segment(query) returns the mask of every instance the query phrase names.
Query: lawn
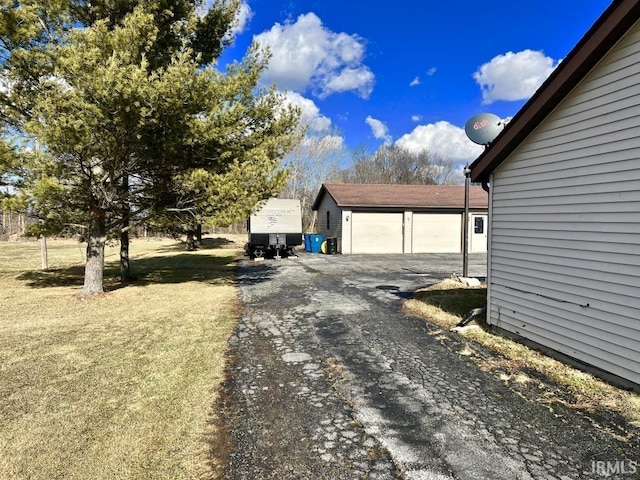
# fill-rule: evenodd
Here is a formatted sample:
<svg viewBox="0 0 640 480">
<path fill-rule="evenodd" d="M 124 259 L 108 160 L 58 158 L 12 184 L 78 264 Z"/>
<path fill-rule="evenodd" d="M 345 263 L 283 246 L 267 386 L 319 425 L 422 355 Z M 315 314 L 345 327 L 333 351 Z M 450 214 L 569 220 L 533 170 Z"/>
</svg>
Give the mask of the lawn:
<svg viewBox="0 0 640 480">
<path fill-rule="evenodd" d="M 133 240 L 131 247 L 132 272 L 139 280 L 123 287 L 118 282 L 118 248 L 108 247 L 105 280 L 107 293 L 89 298 L 78 297 L 82 284 L 84 247 L 73 241 L 48 241 L 49 271 L 40 271 L 40 246 L 38 242 L 0 242 L 0 464 L 0 479 L 100 479 L 104 478 L 175 479 L 214 478 L 219 474 L 216 433 L 216 398 L 224 373 L 226 347 L 240 308 L 234 280 L 239 246 L 209 239 L 200 251 L 187 252 L 174 240 Z"/>
</svg>

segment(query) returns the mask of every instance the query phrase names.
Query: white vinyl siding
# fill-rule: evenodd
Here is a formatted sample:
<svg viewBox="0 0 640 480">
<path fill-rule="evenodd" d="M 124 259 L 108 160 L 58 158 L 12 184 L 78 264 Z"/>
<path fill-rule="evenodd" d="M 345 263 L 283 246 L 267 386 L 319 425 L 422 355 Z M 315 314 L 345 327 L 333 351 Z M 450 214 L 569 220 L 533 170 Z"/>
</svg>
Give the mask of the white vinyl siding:
<svg viewBox="0 0 640 480">
<path fill-rule="evenodd" d="M 353 254 L 376 253 L 403 253 L 403 213 L 352 212 L 351 218 L 351 251 Z"/>
<path fill-rule="evenodd" d="M 636 383 L 640 383 L 640 30 L 636 24 L 631 31 L 494 173 L 491 180 L 490 291 L 490 323 Z"/>
<path fill-rule="evenodd" d="M 457 253 L 461 252 L 462 233 L 462 217 L 460 214 L 422 213 L 414 213 L 413 218 L 413 237 L 412 241 L 413 253 Z"/>
</svg>

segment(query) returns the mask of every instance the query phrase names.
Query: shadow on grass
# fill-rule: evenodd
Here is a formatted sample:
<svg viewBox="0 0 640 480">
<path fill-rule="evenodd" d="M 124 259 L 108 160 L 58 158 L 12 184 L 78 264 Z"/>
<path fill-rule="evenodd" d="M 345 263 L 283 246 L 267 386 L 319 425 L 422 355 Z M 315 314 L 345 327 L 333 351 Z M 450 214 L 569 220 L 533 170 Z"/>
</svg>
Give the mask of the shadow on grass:
<svg viewBox="0 0 640 480">
<path fill-rule="evenodd" d="M 48 287 L 59 287 L 81 285 L 83 284 L 84 270 L 84 265 L 76 265 L 74 266 L 65 268 L 30 271 L 25 272 L 17 276 L 16 279 L 26 281 L 27 285 L 35 288 Z"/>
<path fill-rule="evenodd" d="M 203 250 L 224 249 L 233 248 L 238 249 L 243 247 L 228 239 L 221 237 L 215 238 L 204 238 L 202 242 L 196 250 Z M 182 240 L 177 240 L 174 244 L 162 246 L 156 250 L 160 253 L 165 253 L 181 251 L 187 251 L 187 243 Z"/>
<path fill-rule="evenodd" d="M 121 282 L 119 264 L 114 262 L 105 263 L 104 278 L 104 291 L 111 291 L 131 285 L 142 286 L 153 284 L 175 284 L 195 281 L 215 285 L 224 285 L 235 284 L 237 280 L 237 259 L 236 255 L 222 256 L 205 255 L 186 252 L 181 254 L 166 256 L 162 255 L 131 260 L 131 269 L 134 279 L 129 282 Z M 35 288 L 41 288 L 65 286 L 82 286 L 84 279 L 84 266 L 74 266 L 72 267 L 42 271 L 32 271 L 21 274 L 16 279 L 26 281 L 28 286 Z"/>
<path fill-rule="evenodd" d="M 482 288 L 454 288 L 456 289 L 436 290 L 432 290 L 417 292 L 414 297 L 416 300 L 433 305 L 438 307 L 447 313 L 463 318 L 473 309 L 486 306 L 486 289 Z M 479 322 L 484 321 L 485 316 L 481 315 L 475 318 Z"/>
<path fill-rule="evenodd" d="M 217 249 L 234 248 L 238 248 L 238 244 L 226 238 L 220 237 L 215 238 L 204 238 L 199 248 L 200 250 L 209 249 Z"/>
</svg>

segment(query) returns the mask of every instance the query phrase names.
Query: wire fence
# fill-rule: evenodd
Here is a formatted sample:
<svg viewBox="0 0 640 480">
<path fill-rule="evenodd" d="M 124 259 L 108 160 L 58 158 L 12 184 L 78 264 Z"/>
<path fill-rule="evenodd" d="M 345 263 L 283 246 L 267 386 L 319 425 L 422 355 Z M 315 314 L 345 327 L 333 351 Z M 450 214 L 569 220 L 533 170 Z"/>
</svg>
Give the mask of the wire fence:
<svg viewBox="0 0 640 480">
<path fill-rule="evenodd" d="M 17 213 L 0 210 L 0 240 L 8 240 L 17 239 L 24 236 L 27 228 L 31 225 L 38 222 L 37 220 L 26 215 Z"/>
<path fill-rule="evenodd" d="M 17 240 L 25 237 L 26 229 L 31 225 L 37 223 L 37 219 L 18 213 L 6 211 L 0 209 L 0 241 Z M 239 222 L 228 227 L 220 227 L 210 228 L 204 227 L 205 233 L 214 234 L 243 234 L 247 232 L 246 227 L 246 222 Z M 164 234 L 153 230 L 143 225 L 137 225 L 131 227 L 130 234 L 137 237 L 147 237 L 164 236 Z"/>
</svg>

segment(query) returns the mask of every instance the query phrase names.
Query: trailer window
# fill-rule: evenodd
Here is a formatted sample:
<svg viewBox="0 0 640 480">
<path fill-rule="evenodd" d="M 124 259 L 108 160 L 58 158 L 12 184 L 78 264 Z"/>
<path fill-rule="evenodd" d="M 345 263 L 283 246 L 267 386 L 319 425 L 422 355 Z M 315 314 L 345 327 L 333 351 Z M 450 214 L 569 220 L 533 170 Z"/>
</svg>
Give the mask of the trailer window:
<svg viewBox="0 0 640 480">
<path fill-rule="evenodd" d="M 327 211 L 326 214 L 326 228 L 329 229 L 330 229 L 330 211 Z"/>
</svg>

